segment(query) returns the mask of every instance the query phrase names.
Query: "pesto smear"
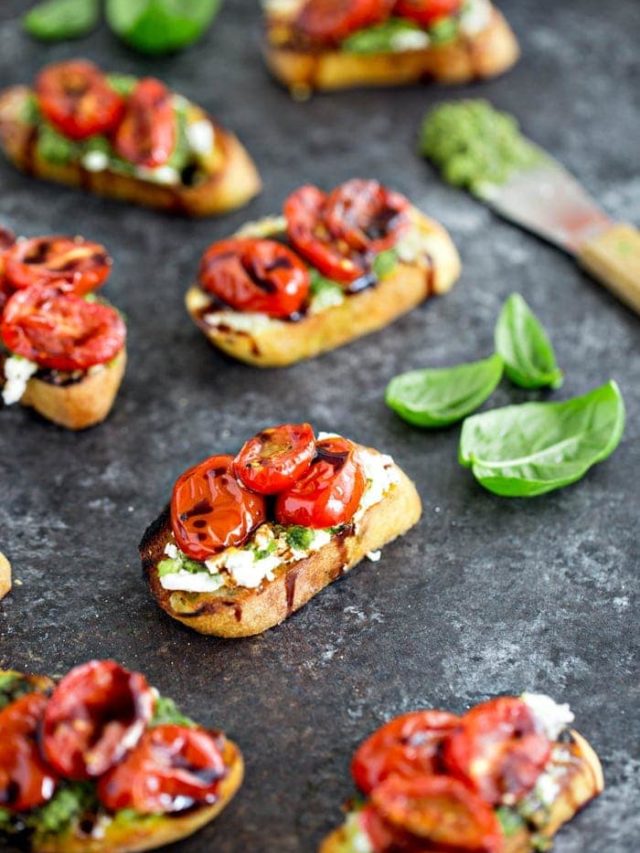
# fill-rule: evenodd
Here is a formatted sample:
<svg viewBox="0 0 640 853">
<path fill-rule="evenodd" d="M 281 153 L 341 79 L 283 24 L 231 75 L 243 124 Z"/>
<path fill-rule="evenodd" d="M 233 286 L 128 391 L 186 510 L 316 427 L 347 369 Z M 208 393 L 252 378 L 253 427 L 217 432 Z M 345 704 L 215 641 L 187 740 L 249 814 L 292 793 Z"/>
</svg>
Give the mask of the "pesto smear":
<svg viewBox="0 0 640 853">
<path fill-rule="evenodd" d="M 420 137 L 420 152 L 438 166 L 444 180 L 455 186 L 463 187 L 480 196 L 486 184 L 500 185 L 505 183 L 515 171 L 534 165 L 542 158 L 541 152 L 521 134 L 517 121 L 511 115 L 497 110 L 485 100 L 464 100 L 457 102 L 444 103 L 432 110 L 424 119 Z"/>
</svg>

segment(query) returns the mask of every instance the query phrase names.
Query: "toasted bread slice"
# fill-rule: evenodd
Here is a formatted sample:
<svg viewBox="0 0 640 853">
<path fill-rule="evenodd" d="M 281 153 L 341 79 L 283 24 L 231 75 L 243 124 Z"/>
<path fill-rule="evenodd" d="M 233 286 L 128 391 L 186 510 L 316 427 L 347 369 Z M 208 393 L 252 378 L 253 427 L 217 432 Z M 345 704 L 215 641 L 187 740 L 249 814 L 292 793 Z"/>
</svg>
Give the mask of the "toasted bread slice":
<svg viewBox="0 0 640 853">
<path fill-rule="evenodd" d="M 164 588 L 159 579 L 157 565 L 163 559 L 164 549 L 171 537 L 168 509 L 146 531 L 140 546 L 143 567 L 152 592 L 158 603 L 169 615 L 200 633 L 232 638 L 255 635 L 279 624 L 329 584 L 343 575 L 370 553 L 378 550 L 411 528 L 419 519 L 422 511 L 420 499 L 414 485 L 400 468 L 394 466 L 397 481 L 389 489 L 381 501 L 369 507 L 352 532 L 334 535 L 326 545 L 303 559 L 281 565 L 275 571 L 275 578 L 256 589 L 241 587 L 224 587 L 213 593 L 174 592 Z"/>
<path fill-rule="evenodd" d="M 25 121 L 26 105 L 32 91 L 26 86 L 15 86 L 0 93 L 0 143 L 7 156 L 16 167 L 29 174 L 47 180 L 85 189 L 96 194 L 185 215 L 203 217 L 221 213 L 244 205 L 261 190 L 261 180 L 255 165 L 244 147 L 234 135 L 219 126 L 199 108 L 192 104 L 186 116 L 189 124 L 209 118 L 215 129 L 215 153 L 206 163 L 206 179 L 193 186 L 180 185 L 165 186 L 131 175 L 126 175 L 108 169 L 93 173 L 77 163 L 63 165 L 55 164 L 39 156 L 36 145 L 37 128 Z"/>
<path fill-rule="evenodd" d="M 12 586 L 12 575 L 11 564 L 5 555 L 0 551 L 0 600 L 4 598 L 11 590 Z"/>
<path fill-rule="evenodd" d="M 258 367 L 282 367 L 313 357 L 383 328 L 433 295 L 441 295 L 450 290 L 460 274 L 461 266 L 459 255 L 447 231 L 438 223 L 414 208 L 414 221 L 422 236 L 425 255 L 424 261 L 413 263 L 398 263 L 393 271 L 373 286 L 345 298 L 341 303 L 314 314 L 307 314 L 297 321 L 289 322 L 264 317 L 264 322 L 251 329 L 236 329 L 223 323 L 213 325 L 207 322 L 207 307 L 212 299 L 196 284 L 186 294 L 186 306 L 193 320 L 215 346 L 239 360 Z"/>
<path fill-rule="evenodd" d="M 322 91 L 369 86 L 401 86 L 428 80 L 451 84 L 461 84 L 498 75 L 512 67 L 519 57 L 518 43 L 508 23 L 497 9 L 492 8 L 489 21 L 486 27 L 473 36 L 461 36 L 452 41 L 422 49 L 363 55 L 337 50 L 306 52 L 268 42 L 265 49 L 266 62 L 274 76 L 295 95 L 302 96 L 315 90 Z"/>
<path fill-rule="evenodd" d="M 60 426 L 73 430 L 81 430 L 98 424 L 107 417 L 112 407 L 124 374 L 127 358 L 125 348 L 103 369 L 96 372 L 88 372 L 79 380 L 66 385 L 57 385 L 36 377 L 29 379 L 25 392 L 20 400 L 21 404 L 34 409 L 45 418 Z"/>
<path fill-rule="evenodd" d="M 552 839 L 563 825 L 571 820 L 575 815 L 604 789 L 604 780 L 600 762 L 593 748 L 578 732 L 570 730 L 570 743 L 557 742 L 553 752 L 562 758 L 553 759 L 553 764 L 564 771 L 558 779 L 559 790 L 551 805 L 533 814 L 527 828 L 505 837 L 503 853 L 531 853 L 540 848 L 540 839 Z M 319 853 L 354 853 L 345 824 L 328 835 L 320 845 Z"/>
</svg>

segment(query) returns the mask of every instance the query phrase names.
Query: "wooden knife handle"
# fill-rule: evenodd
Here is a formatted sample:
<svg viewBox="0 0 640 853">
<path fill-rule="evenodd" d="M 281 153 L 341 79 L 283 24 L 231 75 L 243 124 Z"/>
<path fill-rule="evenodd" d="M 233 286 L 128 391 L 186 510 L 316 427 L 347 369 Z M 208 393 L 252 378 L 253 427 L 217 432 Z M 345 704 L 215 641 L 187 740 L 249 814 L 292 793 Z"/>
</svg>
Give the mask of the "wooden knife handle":
<svg viewBox="0 0 640 853">
<path fill-rule="evenodd" d="M 578 251 L 578 260 L 583 267 L 638 313 L 640 313 L 640 231 L 630 224 L 618 223 L 580 247 Z"/>
</svg>

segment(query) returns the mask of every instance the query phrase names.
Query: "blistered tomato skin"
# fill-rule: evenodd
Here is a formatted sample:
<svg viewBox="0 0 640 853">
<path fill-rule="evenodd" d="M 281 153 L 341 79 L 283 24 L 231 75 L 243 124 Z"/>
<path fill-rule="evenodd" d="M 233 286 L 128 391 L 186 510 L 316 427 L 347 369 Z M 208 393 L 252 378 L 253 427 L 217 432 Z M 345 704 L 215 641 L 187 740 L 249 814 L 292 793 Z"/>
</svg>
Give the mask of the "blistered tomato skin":
<svg viewBox="0 0 640 853">
<path fill-rule="evenodd" d="M 47 762 L 61 775 L 69 779 L 81 781 L 100 776 L 120 761 L 139 740 L 152 716 L 155 699 L 154 694 L 143 675 L 125 669 L 112 661 L 91 661 L 72 670 L 58 683 L 45 710 L 42 726 L 42 749 Z"/>
<path fill-rule="evenodd" d="M 383 726 L 362 743 L 352 759 L 351 771 L 358 788 L 367 795 L 378 785 L 392 775 L 410 778 L 438 773 L 440 769 L 440 750 L 445 738 L 458 728 L 461 719 L 451 713 L 435 710 L 424 710 L 401 715 Z"/>
<path fill-rule="evenodd" d="M 500 697 L 472 708 L 462 719 L 460 729 L 449 738 L 443 750 L 443 759 L 449 772 L 477 791 L 485 801 L 496 805 L 500 803 L 514 804 L 532 790 L 549 759 L 551 751 L 551 743 L 545 734 L 539 731 L 534 716 L 529 708 L 521 699 L 513 697 Z"/>
<path fill-rule="evenodd" d="M 421 26 L 429 28 L 441 20 L 457 13 L 462 8 L 462 0 L 397 0 L 393 13 L 397 15 L 414 21 Z"/>
<path fill-rule="evenodd" d="M 289 488 L 306 473 L 315 455 L 316 445 L 313 429 L 307 422 L 299 425 L 287 424 L 265 429 L 245 443 L 234 462 L 234 468 L 236 475 L 248 489 L 266 495 L 279 493 Z"/>
<path fill-rule="evenodd" d="M 310 40 L 326 44 L 334 44 L 338 43 L 357 30 L 382 22 L 389 14 L 393 0 L 307 0 L 302 7 L 296 19 L 295 26 L 297 31 Z"/>
<path fill-rule="evenodd" d="M 46 236 L 18 241 L 4 254 L 4 270 L 7 281 L 12 288 L 19 289 L 37 285 L 55 284 L 65 291 L 79 296 L 87 294 L 102 285 L 111 272 L 112 260 L 103 246 L 79 237 L 53 236 Z"/>
<path fill-rule="evenodd" d="M 160 725 L 146 732 L 137 747 L 116 767 L 98 782 L 98 798 L 108 810 L 132 809 L 141 814 L 170 813 L 179 812 L 198 804 L 210 804 L 216 801 L 220 782 L 227 772 L 222 755 L 223 738 L 201 729 L 192 729 L 174 725 Z"/>
<path fill-rule="evenodd" d="M 18 699 L 0 711 L 0 807 L 15 812 L 25 811 L 42 805 L 52 797 L 57 783 L 57 778 L 53 769 L 44 763 L 38 747 L 38 733 L 44 711 L 48 701 L 46 696 L 40 693 L 32 693 Z"/>
<path fill-rule="evenodd" d="M 114 136 L 114 146 L 116 151 L 123 159 L 142 167 L 155 168 L 166 164 L 175 148 L 178 130 L 176 116 L 170 92 L 162 82 L 154 78 L 143 78 L 138 83 L 128 99 L 124 116 Z"/>
<path fill-rule="evenodd" d="M 243 544 L 254 529 L 266 519 L 266 506 L 264 497 L 246 489 L 236 477 L 234 471 L 234 458 L 230 455 L 219 455 L 207 459 L 187 471 L 176 481 L 171 498 L 171 526 L 179 548 L 193 560 L 203 561 L 229 547 Z"/>
<path fill-rule="evenodd" d="M 357 457 L 357 450 L 353 443 L 342 437 L 333 437 L 317 442 L 315 458 L 307 471 L 291 488 L 277 496 L 275 510 L 276 521 L 281 524 L 292 524 L 319 529 L 328 528 L 349 522 L 357 510 L 366 485 L 365 477 Z"/>
</svg>

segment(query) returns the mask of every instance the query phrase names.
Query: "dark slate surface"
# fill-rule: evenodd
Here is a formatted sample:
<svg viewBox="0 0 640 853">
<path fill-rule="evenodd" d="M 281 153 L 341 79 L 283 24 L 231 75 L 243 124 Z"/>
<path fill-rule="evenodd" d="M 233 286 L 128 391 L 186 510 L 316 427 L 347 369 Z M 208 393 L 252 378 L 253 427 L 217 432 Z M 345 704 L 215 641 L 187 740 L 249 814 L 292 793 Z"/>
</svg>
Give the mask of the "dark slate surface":
<svg viewBox="0 0 640 853">
<path fill-rule="evenodd" d="M 484 86 L 453 90 L 435 87 L 321 97 L 300 106 L 269 81 L 257 51 L 258 13 L 251 0 L 230 0 L 213 31 L 196 47 L 175 57 L 148 62 L 132 54 L 102 30 L 81 43 L 44 47 L 31 42 L 19 30 L 20 0 L 4 0 L 0 14 L 0 82 L 25 82 L 45 62 L 82 53 L 120 71 L 156 74 L 204 105 L 238 131 L 257 159 L 265 180 L 265 193 L 246 210 L 218 221 L 184 222 L 28 180 L 1 163 L 0 217 L 20 233 L 78 232 L 107 244 L 116 262 L 106 293 L 130 318 L 130 370 L 109 422 L 80 436 L 59 430 L 18 407 L 0 413 L 1 547 L 10 555 L 19 584 L 0 607 L 0 664 L 58 673 L 92 656 L 111 656 L 145 671 L 162 692 L 177 698 L 191 715 L 226 729 L 245 749 L 248 777 L 239 797 L 215 824 L 173 849 L 183 851 L 312 851 L 325 832 L 340 820 L 339 805 L 351 791 L 347 763 L 356 744 L 384 719 L 403 711 L 431 704 L 459 711 L 495 693 L 534 688 L 568 701 L 605 762 L 608 791 L 560 835 L 558 853 L 638 850 L 640 784 L 637 584 L 640 367 L 639 320 L 580 272 L 567 257 L 498 220 L 471 199 L 442 185 L 414 154 L 416 129 L 423 110 L 443 98 L 482 94 L 519 116 L 529 134 L 567 163 L 614 217 L 640 222 L 638 45 L 640 6 L 636 0 L 572 3 L 505 0 L 504 7 L 523 43 L 525 57 L 510 75 Z M 407 537 L 387 548 L 381 563 L 363 565 L 280 627 L 254 639 L 229 643 L 197 636 L 163 615 L 150 600 L 141 577 L 135 548 L 146 525 L 162 507 L 175 476 L 212 451 L 232 450 L 262 425 L 301 418 L 386 450 L 414 476 L 425 502 L 424 519 Z M 416 311 L 385 332 L 288 371 L 259 372 L 226 361 L 208 346 L 182 310 L 183 293 L 205 245 L 228 234 L 245 219 L 273 211 L 296 184 L 310 179 L 328 187 L 354 174 L 380 177 L 406 193 L 450 228 L 464 258 L 464 274 L 455 292 Z M 427 434 L 408 427 L 386 410 L 382 399 L 385 382 L 396 373 L 416 366 L 449 364 L 490 352 L 494 319 L 505 296 L 520 290 L 547 324 L 568 379 L 556 398 L 578 394 L 615 376 L 628 402 L 629 420 L 624 441 L 614 456 L 575 487 L 529 502 L 500 500 L 482 491 L 456 461 L 457 429 Z M 494 395 L 496 405 L 525 398 L 506 384 Z"/>
</svg>

